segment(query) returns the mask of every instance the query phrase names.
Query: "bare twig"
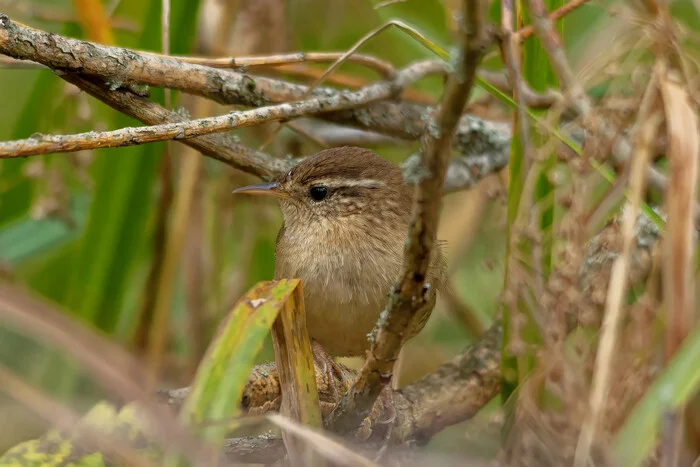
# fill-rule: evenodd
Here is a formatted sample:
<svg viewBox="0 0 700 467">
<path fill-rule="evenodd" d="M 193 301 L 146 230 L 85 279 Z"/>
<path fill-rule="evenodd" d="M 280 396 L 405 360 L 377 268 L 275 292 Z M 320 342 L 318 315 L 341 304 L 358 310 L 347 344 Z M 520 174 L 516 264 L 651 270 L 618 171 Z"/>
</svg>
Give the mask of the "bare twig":
<svg viewBox="0 0 700 467">
<path fill-rule="evenodd" d="M 517 104 L 517 121 L 519 129 L 519 135 L 525 156 L 525 162 L 527 164 L 531 155 L 529 152 L 530 148 L 529 139 L 530 132 L 529 127 L 529 120 L 526 113 L 525 90 L 527 87 L 521 73 L 521 66 L 518 53 L 516 53 L 517 43 L 513 35 L 513 27 L 515 23 L 515 18 L 512 0 L 503 0 L 501 6 L 501 29 L 503 36 L 502 43 L 502 52 L 506 66 L 508 80 Z M 527 173 L 526 168 L 523 173 Z"/>
<path fill-rule="evenodd" d="M 396 416 L 391 423 L 392 429 L 392 443 L 423 443 L 447 427 L 471 418 L 489 401 L 498 394 L 500 387 L 500 356 L 501 324 L 496 323 L 462 354 L 445 363 L 433 372 L 399 390 L 392 390 L 392 398 Z M 261 364 L 253 370 L 243 396 L 243 409 L 250 415 L 260 415 L 279 410 L 281 397 L 277 367 L 273 364 Z M 265 436 L 261 438 L 244 438 L 228 440 L 225 452 L 242 453 L 251 461 L 262 462 L 283 453 L 282 440 Z M 328 382 L 328 373 L 317 369 L 316 378 L 323 413 L 326 420 L 339 399 L 333 384 L 342 384 L 336 377 L 335 383 Z M 178 410 L 188 394 L 188 388 L 160 391 L 163 401 L 174 410 Z M 380 406 L 372 418 L 376 420 L 385 416 Z M 345 376 L 352 381 L 355 375 L 349 373 Z M 267 450 L 273 448 L 274 456 Z"/>
<path fill-rule="evenodd" d="M 182 142 L 206 155 L 247 173 L 253 174 L 266 179 L 275 177 L 289 169 L 292 164 L 289 160 L 275 159 L 264 153 L 249 148 L 230 136 L 218 134 L 212 134 L 184 140 Z M 189 120 L 180 113 L 170 111 L 124 88 L 113 90 L 103 83 L 87 79 L 76 74 L 64 74 L 61 78 L 77 86 L 91 95 L 123 113 L 150 125 L 155 125 L 170 122 L 186 122 Z"/>
<path fill-rule="evenodd" d="M 530 88 L 525 82 L 522 82 L 519 90 L 517 94 L 521 96 L 522 102 L 531 108 L 540 109 L 544 109 L 549 108 L 563 101 L 563 97 L 558 91 L 550 89 L 543 92 L 539 93 Z M 513 93 L 513 87 L 511 81 L 509 69 L 510 65 L 506 64 L 506 73 L 483 70 L 479 70 L 478 74 L 483 79 L 501 91 L 508 94 Z M 505 47 L 505 41 L 507 41 L 507 33 L 511 38 L 510 42 L 515 42 L 515 38 L 512 34 L 512 26 L 508 32 L 502 28 L 502 47 Z"/>
<path fill-rule="evenodd" d="M 578 81 L 568 61 L 559 37 L 552 24 L 542 0 L 528 0 L 528 7 L 532 16 L 534 30 L 547 54 L 564 92 L 569 104 L 583 119 L 584 123 L 591 132 L 601 136 L 607 140 L 614 141 L 612 156 L 613 163 L 619 168 L 624 167 L 632 157 L 633 149 L 628 138 L 620 137 L 615 126 L 605 119 L 598 117 L 594 118 L 593 104 Z M 647 184 L 660 191 L 664 191 L 667 185 L 667 178 L 650 163 L 646 169 Z M 700 220 L 700 207 L 696 205 L 696 221 Z"/>
<path fill-rule="evenodd" d="M 264 179 L 272 179 L 288 171 L 295 161 L 284 159 L 275 159 L 263 153 L 250 149 L 227 135 L 214 134 L 185 140 L 181 142 L 213 158 L 245 172 L 259 176 Z M 110 90 L 105 84 L 85 79 L 75 74 L 66 74 L 61 78 L 74 84 L 114 108 L 145 123 L 154 125 L 165 122 L 182 122 L 186 119 L 178 113 L 168 111 L 161 106 L 133 93 L 127 89 Z M 474 156 L 454 158 L 449 167 L 444 187 L 446 192 L 469 188 L 488 175 L 506 166 L 508 159 L 508 151 L 499 149 Z M 465 145 L 474 146 L 473 152 L 479 153 L 492 145 L 508 145 L 508 138 L 499 136 L 494 141 L 493 133 L 481 131 L 481 123 L 477 120 L 472 120 L 467 116 L 462 119 L 465 137 L 471 138 Z M 416 155 L 406 161 L 405 166 L 409 169 L 419 161 Z M 482 141 L 490 136 L 490 140 Z"/>
<path fill-rule="evenodd" d="M 0 54 L 0 64 L 3 68 L 24 69 L 47 69 L 46 67 L 38 63 L 30 61 L 24 60 L 19 60 L 9 57 Z"/>
<path fill-rule="evenodd" d="M 355 383 L 334 411 L 326 425 L 346 434 L 355 429 L 370 411 L 379 394 L 391 379 L 392 371 L 403 342 L 403 337 L 416 312 L 427 305 L 432 292 L 425 282 L 437 231 L 442 188 L 449 159 L 449 149 L 452 138 L 475 79 L 475 73 L 489 39 L 487 31 L 484 3 L 479 0 L 464 0 L 464 28 L 459 61 L 454 74 L 450 75 L 443 103 L 437 115 L 428 125 L 428 131 L 422 140 L 421 165 L 430 175 L 422 179 L 418 186 L 414 212 L 404 253 L 404 262 L 400 277 L 391 293 L 387 307 L 377 326 L 369 353 Z"/>
<path fill-rule="evenodd" d="M 501 324 L 497 323 L 463 354 L 444 364 L 433 372 L 397 391 L 391 392 L 397 415 L 392 424 L 392 441 L 396 443 L 423 443 L 446 427 L 469 419 L 499 392 L 500 372 Z M 610 271 L 617 257 L 619 233 L 619 218 L 591 240 L 577 274 L 577 284 L 586 295 L 591 297 L 590 305 L 598 310 L 604 305 L 604 297 L 608 289 Z M 281 396 L 275 364 L 262 364 L 255 368 L 251 375 L 243 396 L 243 408 L 249 414 L 258 415 L 279 409 Z M 652 267 L 651 252 L 658 243 L 660 235 L 658 228 L 643 214 L 636 219 L 632 260 L 634 281 L 646 280 Z M 284 451 L 281 439 L 265 435 L 258 438 L 234 438 L 226 443 L 225 452 L 244 455 L 247 462 L 269 462 L 278 459 Z M 327 418 L 337 401 L 337 396 L 329 383 L 327 372 L 317 372 L 316 378 L 324 414 Z M 161 392 L 167 404 L 174 409 L 179 408 L 189 391 L 185 388 Z M 337 378 L 335 384 L 343 384 Z M 345 375 L 351 379 L 354 375 Z M 574 325 L 567 332 L 574 330 Z"/>
<path fill-rule="evenodd" d="M 549 14 L 549 20 L 552 22 L 557 21 L 588 2 L 590 0 L 572 0 Z M 514 40 L 520 42 L 521 42 L 533 35 L 534 29 L 532 25 L 527 25 L 517 31 L 514 35 Z"/>
</svg>

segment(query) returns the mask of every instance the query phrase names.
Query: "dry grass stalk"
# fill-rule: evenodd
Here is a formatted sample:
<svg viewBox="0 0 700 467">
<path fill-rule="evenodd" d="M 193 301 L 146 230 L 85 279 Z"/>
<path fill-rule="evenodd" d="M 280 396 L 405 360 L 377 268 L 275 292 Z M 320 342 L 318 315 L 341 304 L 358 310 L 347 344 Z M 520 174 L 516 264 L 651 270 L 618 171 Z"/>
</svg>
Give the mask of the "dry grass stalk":
<svg viewBox="0 0 700 467">
<path fill-rule="evenodd" d="M 666 196 L 666 207 L 668 216 L 664 258 L 663 282 L 667 316 L 664 343 L 664 361 L 669 362 L 683 343 L 688 333 L 698 321 L 694 303 L 695 288 L 694 269 L 696 240 L 694 216 L 700 152 L 700 139 L 697 113 L 685 88 L 667 75 L 661 80 L 660 87 L 667 122 L 669 170 L 669 186 Z M 676 412 L 667 414 L 668 429 L 664 430 L 662 458 L 667 465 L 678 465 L 683 435 L 683 407 Z"/>
<path fill-rule="evenodd" d="M 335 465 L 353 467 L 357 466 L 368 467 L 379 467 L 375 463 L 359 454 L 355 451 L 345 446 L 325 433 L 315 430 L 303 425 L 296 423 L 292 420 L 277 414 L 273 414 L 266 416 L 270 421 L 279 427 L 285 432 L 303 442 Z"/>
<path fill-rule="evenodd" d="M 630 191 L 630 201 L 623 213 L 622 232 L 623 245 L 620 254 L 614 262 L 607 294 L 605 313 L 598 351 L 596 357 L 596 364 L 590 397 L 590 411 L 583 424 L 575 454 L 575 467 L 584 467 L 589 461 L 593 444 L 601 425 L 601 420 L 610 388 L 615 349 L 623 313 L 623 302 L 627 289 L 631 255 L 635 240 L 634 235 L 634 227 L 639 213 L 646 182 L 645 174 L 654 149 L 653 144 L 656 138 L 661 120 L 661 114 L 655 110 L 658 97 L 658 74 L 649 84 L 640 109 L 635 136 L 635 157 L 632 161 L 629 185 Z"/>
<path fill-rule="evenodd" d="M 665 358 L 670 359 L 694 324 L 695 319 L 693 266 L 696 236 L 694 225 L 694 208 L 698 178 L 698 159 L 700 155 L 700 140 L 698 116 L 686 90 L 679 84 L 666 76 L 660 83 L 668 130 L 668 155 L 670 164 L 669 183 L 666 200 L 666 208 L 668 216 L 666 249 L 665 256 L 664 291 L 670 320 L 667 324 L 667 338 L 665 344 Z"/>
</svg>

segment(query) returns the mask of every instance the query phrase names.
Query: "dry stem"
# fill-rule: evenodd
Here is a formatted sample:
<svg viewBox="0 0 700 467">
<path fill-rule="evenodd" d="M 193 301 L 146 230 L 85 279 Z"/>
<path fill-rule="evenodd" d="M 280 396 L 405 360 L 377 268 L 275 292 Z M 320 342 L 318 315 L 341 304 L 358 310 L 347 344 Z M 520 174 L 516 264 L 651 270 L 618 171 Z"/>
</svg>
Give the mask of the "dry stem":
<svg viewBox="0 0 700 467">
<path fill-rule="evenodd" d="M 628 286 L 628 277 L 633 247 L 635 243 L 634 228 L 639 214 L 645 187 L 645 179 L 644 174 L 653 154 L 654 144 L 662 118 L 661 113 L 654 108 L 658 100 L 658 75 L 655 75 L 647 88 L 640 111 L 635 136 L 636 140 L 635 151 L 636 156 L 632 161 L 630 180 L 630 201 L 623 213 L 621 234 L 623 242 L 620 254 L 614 262 L 606 300 L 605 313 L 599 346 L 597 353 L 590 397 L 590 411 L 582 427 L 575 457 L 575 466 L 582 467 L 588 464 L 592 445 L 601 422 L 601 418 L 610 386 L 616 342 L 618 338 L 618 330 L 622 320 L 623 302 Z"/>
</svg>

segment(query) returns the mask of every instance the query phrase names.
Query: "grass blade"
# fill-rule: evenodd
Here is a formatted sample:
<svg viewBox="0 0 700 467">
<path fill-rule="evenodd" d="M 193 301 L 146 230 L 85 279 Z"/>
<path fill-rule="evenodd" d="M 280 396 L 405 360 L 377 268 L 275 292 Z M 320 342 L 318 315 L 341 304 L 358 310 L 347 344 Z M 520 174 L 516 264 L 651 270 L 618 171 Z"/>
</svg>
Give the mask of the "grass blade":
<svg viewBox="0 0 700 467">
<path fill-rule="evenodd" d="M 696 327 L 694 331 L 690 333 L 672 360 L 663 370 L 649 389 L 644 397 L 637 405 L 615 437 L 613 445 L 614 453 L 619 465 L 630 467 L 640 466 L 653 447 L 659 431 L 662 414 L 666 411 L 677 409 L 682 406 L 700 390 L 700 328 Z"/>
<path fill-rule="evenodd" d="M 241 298 L 221 325 L 199 368 L 190 392 L 181 412 L 181 420 L 188 425 L 203 425 L 196 429 L 207 441 L 220 444 L 230 430 L 236 426 L 234 418 L 240 414 L 240 399 L 252 368 L 268 334 L 274 325 L 273 336 L 281 383 L 287 388 L 285 402 L 288 412 L 300 422 L 320 427 L 321 421 L 310 343 L 306 330 L 306 325 L 300 281 L 296 279 L 283 280 L 259 283 Z M 172 466 L 176 459 L 171 458 Z"/>
<path fill-rule="evenodd" d="M 322 421 L 317 390 L 313 358 L 309 336 L 307 332 L 303 298 L 301 287 L 297 286 L 286 301 L 273 327 L 272 333 L 275 356 L 280 379 L 281 392 L 285 395 L 282 404 L 282 413 L 297 422 L 318 428 L 322 427 Z M 319 465 L 321 461 L 307 443 L 299 443 L 298 438 L 288 436 L 287 432 L 283 432 L 284 442 L 293 465 Z"/>
</svg>

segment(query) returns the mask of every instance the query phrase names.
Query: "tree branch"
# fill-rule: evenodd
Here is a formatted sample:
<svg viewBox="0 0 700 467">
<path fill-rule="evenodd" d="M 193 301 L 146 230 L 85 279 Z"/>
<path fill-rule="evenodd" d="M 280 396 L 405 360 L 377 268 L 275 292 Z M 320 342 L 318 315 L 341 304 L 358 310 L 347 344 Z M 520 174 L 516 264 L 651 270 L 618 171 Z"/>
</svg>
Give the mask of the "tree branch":
<svg viewBox="0 0 700 467">
<path fill-rule="evenodd" d="M 500 323 L 496 323 L 474 344 L 463 353 L 417 381 L 391 393 L 397 414 L 392 425 L 392 443 L 424 442 L 447 427 L 468 420 L 500 392 L 500 351 L 501 329 Z M 576 279 L 585 301 L 575 309 L 585 308 L 598 313 L 604 308 L 611 270 L 621 246 L 619 218 L 609 224 L 590 241 Z M 275 364 L 263 364 L 254 370 L 244 392 L 243 405 L 248 414 L 259 415 L 278 408 L 280 395 Z M 632 283 L 645 282 L 653 266 L 652 253 L 660 238 L 660 232 L 654 223 L 641 214 L 635 225 L 635 242 L 632 253 L 633 269 Z M 326 372 L 316 372 L 324 417 L 338 400 L 328 380 Z M 247 438 L 229 439 L 224 449 L 232 456 L 241 449 L 251 460 L 263 461 L 269 452 L 249 452 L 248 447 L 254 442 Z M 187 388 L 161 392 L 172 409 L 177 409 L 187 396 Z M 270 448 L 270 439 L 259 441 L 266 449 Z M 577 329 L 574 318 L 567 332 Z M 283 450 L 281 438 L 276 446 Z"/>
<path fill-rule="evenodd" d="M 347 433 L 355 429 L 369 413 L 379 394 L 389 382 L 405 336 L 416 314 L 430 305 L 431 296 L 436 292 L 425 282 L 436 237 L 443 185 L 450 155 L 451 141 L 475 80 L 475 74 L 489 39 L 486 29 L 485 7 L 481 0 L 464 0 L 464 28 L 459 59 L 455 71 L 449 77 L 443 103 L 436 118 L 432 117 L 422 141 L 421 166 L 427 173 L 418 184 L 413 216 L 404 253 L 404 262 L 400 278 L 391 292 L 388 303 L 375 330 L 370 350 L 356 381 L 328 419 L 326 425 L 335 431 Z"/>
<path fill-rule="evenodd" d="M 70 72 L 94 76 L 113 89 L 130 84 L 143 84 L 174 89 L 208 98 L 223 104 L 254 107 L 303 99 L 309 87 L 258 76 L 182 62 L 174 58 L 162 58 L 156 55 L 148 55 L 117 47 L 109 47 L 36 30 L 12 21 L 5 14 L 0 14 L 0 52 L 14 58 L 28 60 L 42 64 L 60 74 Z M 384 101 L 357 109 L 323 113 L 317 117 L 333 122 L 345 124 L 386 135 L 409 140 L 418 140 L 427 129 L 425 116 L 433 111 L 431 107 L 403 102 Z M 499 153 L 499 158 L 504 161 L 508 154 L 510 134 L 508 124 L 489 122 L 470 116 L 463 116 L 457 129 L 452 147 L 465 156 Z M 312 99 L 342 97 L 344 93 L 331 88 L 313 89 L 310 95 Z M 435 60 L 435 72 L 444 72 L 444 63 Z"/>
<path fill-rule="evenodd" d="M 72 135 L 57 135 L 33 136 L 27 139 L 0 143 L 0 158 L 24 157 L 32 155 L 126 146 L 169 140 L 179 140 L 282 120 L 357 107 L 395 96 L 409 84 L 440 68 L 440 64 L 433 61 L 422 61 L 409 66 L 397 73 L 394 79 L 373 84 L 354 92 L 338 93 L 328 97 L 262 107 L 245 111 L 233 112 L 220 116 L 142 127 L 127 128 L 99 133 L 90 132 Z"/>
<path fill-rule="evenodd" d="M 500 366 L 501 326 L 497 322 L 475 343 L 462 354 L 445 363 L 433 372 L 399 390 L 393 390 L 392 397 L 396 416 L 391 424 L 391 442 L 397 444 L 423 443 L 447 427 L 470 418 L 500 392 Z M 279 410 L 281 397 L 277 370 L 275 364 L 263 364 L 255 367 L 245 388 L 242 406 L 249 415 L 259 415 Z M 281 439 L 264 436 L 257 438 L 232 438 L 225 443 L 224 451 L 231 461 L 262 462 L 276 459 L 285 451 Z M 323 415 L 326 419 L 338 401 L 337 393 L 328 379 L 328 372 L 317 370 L 316 375 Z M 160 391 L 162 401 L 174 410 L 178 410 L 187 396 L 189 388 Z M 378 403 L 370 418 L 376 421 L 385 418 L 384 407 Z M 347 372 L 347 377 L 352 381 L 356 375 Z M 343 385 L 340 379 L 336 379 L 335 384 Z"/>
<path fill-rule="evenodd" d="M 240 143 L 234 138 L 228 135 L 220 134 L 211 134 L 179 141 L 197 150 L 205 155 L 242 171 L 268 179 L 276 176 L 287 171 L 293 165 L 290 160 L 274 158 L 267 154 L 250 148 Z M 88 78 L 74 73 L 60 75 L 62 79 L 74 85 L 113 108 L 148 125 L 156 125 L 168 123 L 181 123 L 190 121 L 180 113 L 171 111 L 133 92 L 127 88 L 112 90 L 101 81 L 92 77 Z"/>
</svg>

